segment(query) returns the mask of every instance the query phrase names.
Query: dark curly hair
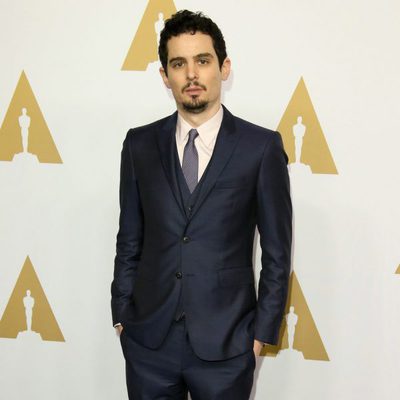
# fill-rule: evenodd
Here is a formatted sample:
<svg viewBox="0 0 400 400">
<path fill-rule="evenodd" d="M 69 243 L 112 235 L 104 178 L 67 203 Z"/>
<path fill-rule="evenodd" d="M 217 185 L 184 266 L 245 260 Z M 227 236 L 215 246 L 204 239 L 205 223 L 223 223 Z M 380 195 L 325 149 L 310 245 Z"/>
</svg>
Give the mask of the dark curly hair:
<svg viewBox="0 0 400 400">
<path fill-rule="evenodd" d="M 179 36 L 180 34 L 187 33 L 195 34 L 197 31 L 210 36 L 212 40 L 215 51 L 217 55 L 220 69 L 227 55 L 226 47 L 223 35 L 218 26 L 208 17 L 201 12 L 194 12 L 187 10 L 180 10 L 165 21 L 165 25 L 160 34 L 160 39 L 158 51 L 160 60 L 166 74 L 167 74 L 168 55 L 167 42 L 173 37 Z"/>
</svg>

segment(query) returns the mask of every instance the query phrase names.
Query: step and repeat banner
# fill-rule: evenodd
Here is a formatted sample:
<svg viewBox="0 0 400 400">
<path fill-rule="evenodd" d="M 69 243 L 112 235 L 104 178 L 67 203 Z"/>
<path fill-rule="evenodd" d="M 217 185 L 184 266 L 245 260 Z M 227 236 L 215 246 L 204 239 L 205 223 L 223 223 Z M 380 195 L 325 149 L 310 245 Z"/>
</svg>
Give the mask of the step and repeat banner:
<svg viewBox="0 0 400 400">
<path fill-rule="evenodd" d="M 123 355 L 111 321 L 110 294 L 119 210 L 118 199 L 120 153 L 127 130 L 163 117 L 175 111 L 174 101 L 158 74 L 157 44 L 164 20 L 178 9 L 202 10 L 222 28 L 233 67 L 232 75 L 224 85 L 223 102 L 235 115 L 280 132 L 288 155 L 294 211 L 294 240 L 290 292 L 282 325 L 279 346 L 266 346 L 257 361 L 252 399 L 369 399 L 390 399 L 399 397 L 400 327 L 400 169 L 399 165 L 400 133 L 400 56 L 398 52 L 400 5 L 394 0 L 310 1 L 284 1 L 138 0 L 69 2 L 0 0 L 0 366 L 0 398 L 10 400 L 127 399 Z M 260 271 L 261 252 L 256 235 L 254 258 L 256 277 Z"/>
</svg>

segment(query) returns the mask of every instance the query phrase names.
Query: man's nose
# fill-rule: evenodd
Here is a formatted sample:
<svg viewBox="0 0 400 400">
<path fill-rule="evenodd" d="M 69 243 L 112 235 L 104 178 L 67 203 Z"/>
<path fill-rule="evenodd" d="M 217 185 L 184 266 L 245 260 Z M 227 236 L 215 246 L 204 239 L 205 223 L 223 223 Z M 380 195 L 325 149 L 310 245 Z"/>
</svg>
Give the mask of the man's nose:
<svg viewBox="0 0 400 400">
<path fill-rule="evenodd" d="M 187 79 L 190 80 L 194 80 L 198 79 L 198 67 L 196 63 L 194 62 L 192 63 L 188 63 L 187 68 Z"/>
</svg>

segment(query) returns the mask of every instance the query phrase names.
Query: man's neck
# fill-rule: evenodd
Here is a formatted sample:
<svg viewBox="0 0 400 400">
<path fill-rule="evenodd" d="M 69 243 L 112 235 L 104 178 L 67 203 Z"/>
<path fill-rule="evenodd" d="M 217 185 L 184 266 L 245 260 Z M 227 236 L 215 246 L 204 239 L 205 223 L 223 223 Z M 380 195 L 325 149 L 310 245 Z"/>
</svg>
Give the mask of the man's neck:
<svg viewBox="0 0 400 400">
<path fill-rule="evenodd" d="M 221 106 L 221 105 L 220 101 L 212 106 L 208 107 L 202 112 L 198 114 L 194 113 L 191 113 L 183 109 L 178 108 L 178 111 L 184 120 L 194 128 L 196 128 L 200 126 L 206 122 L 214 116 L 219 110 Z"/>
</svg>

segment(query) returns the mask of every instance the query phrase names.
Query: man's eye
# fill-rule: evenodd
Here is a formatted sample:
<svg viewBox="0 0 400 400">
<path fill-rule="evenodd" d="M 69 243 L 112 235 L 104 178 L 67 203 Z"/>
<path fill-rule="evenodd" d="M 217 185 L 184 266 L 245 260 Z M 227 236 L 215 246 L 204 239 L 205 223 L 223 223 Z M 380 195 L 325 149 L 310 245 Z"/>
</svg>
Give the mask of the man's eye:
<svg viewBox="0 0 400 400">
<path fill-rule="evenodd" d="M 210 62 L 206 59 L 199 59 L 199 64 L 204 65 L 209 63 Z"/>
<path fill-rule="evenodd" d="M 173 64 L 173 68 L 179 68 L 183 66 L 183 62 L 177 62 Z"/>
</svg>

